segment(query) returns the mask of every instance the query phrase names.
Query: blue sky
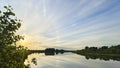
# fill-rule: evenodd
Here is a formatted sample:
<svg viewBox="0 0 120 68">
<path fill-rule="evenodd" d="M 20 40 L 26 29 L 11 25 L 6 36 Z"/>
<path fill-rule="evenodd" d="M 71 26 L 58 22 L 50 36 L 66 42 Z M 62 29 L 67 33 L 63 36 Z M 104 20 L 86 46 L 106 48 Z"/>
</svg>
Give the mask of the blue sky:
<svg viewBox="0 0 120 68">
<path fill-rule="evenodd" d="M 20 43 L 24 43 L 23 44 L 21 44 L 30 48 L 39 49 L 49 47 L 73 49 L 80 49 L 85 47 L 86 46 L 96 46 L 113 45 L 120 44 L 120 19 L 120 0 L 10 0 L 1 0 L 0 3 L 0 8 L 1 8 L 5 5 L 11 5 L 14 9 L 13 11 L 15 12 L 17 17 L 23 21 L 22 24 L 22 26 L 18 32 L 20 34 L 25 36 L 25 40 Z"/>
</svg>

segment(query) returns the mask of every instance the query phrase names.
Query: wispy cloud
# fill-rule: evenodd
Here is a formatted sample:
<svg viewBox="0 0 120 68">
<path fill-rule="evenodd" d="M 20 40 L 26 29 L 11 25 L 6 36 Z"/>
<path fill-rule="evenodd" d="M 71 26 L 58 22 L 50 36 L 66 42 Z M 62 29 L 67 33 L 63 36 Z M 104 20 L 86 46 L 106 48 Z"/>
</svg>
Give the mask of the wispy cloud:
<svg viewBox="0 0 120 68">
<path fill-rule="evenodd" d="M 1 6 L 9 4 L 9 5 L 13 6 L 15 12 L 18 18 L 22 19 L 23 22 L 22 25 L 21 29 L 19 31 L 20 34 L 24 34 L 30 37 L 33 37 L 30 39 L 37 39 L 30 43 L 35 45 L 33 46 L 49 47 L 68 48 L 78 48 L 88 46 L 97 46 L 108 45 L 119 44 L 120 40 L 118 37 L 120 36 L 120 30 L 119 32 L 120 26 L 120 2 L 119 0 L 76 0 L 41 0 L 37 1 L 33 0 L 25 1 L 21 0 L 15 1 L 17 0 L 7 1 L 1 0 L 0 5 L 1 3 L 0 8 L 2 8 Z"/>
</svg>

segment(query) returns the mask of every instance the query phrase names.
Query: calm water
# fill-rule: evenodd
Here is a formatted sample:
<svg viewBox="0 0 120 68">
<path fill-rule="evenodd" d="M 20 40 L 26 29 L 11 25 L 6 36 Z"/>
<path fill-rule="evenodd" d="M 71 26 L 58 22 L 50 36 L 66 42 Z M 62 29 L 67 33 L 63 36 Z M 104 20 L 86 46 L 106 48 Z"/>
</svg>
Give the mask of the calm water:
<svg viewBox="0 0 120 68">
<path fill-rule="evenodd" d="M 72 53 L 68 53 L 60 54 L 52 56 L 45 56 L 44 53 L 40 53 L 40 54 L 35 53 L 30 55 L 29 55 L 27 60 L 26 58 L 25 64 L 28 64 L 29 63 L 31 67 L 32 68 L 120 68 L 120 61 L 115 61 L 111 60 L 107 61 L 98 59 L 90 59 L 88 60 L 83 56 Z M 37 65 L 36 65 L 32 63 L 31 64 L 31 60 L 34 58 L 36 58 Z"/>
</svg>

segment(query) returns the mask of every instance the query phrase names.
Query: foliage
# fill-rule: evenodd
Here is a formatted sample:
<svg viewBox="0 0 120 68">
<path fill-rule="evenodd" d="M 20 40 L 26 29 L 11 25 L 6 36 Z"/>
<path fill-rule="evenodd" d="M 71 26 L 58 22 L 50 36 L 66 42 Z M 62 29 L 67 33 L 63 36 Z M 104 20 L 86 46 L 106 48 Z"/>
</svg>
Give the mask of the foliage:
<svg viewBox="0 0 120 68">
<path fill-rule="evenodd" d="M 21 24 L 20 22 L 22 22 L 15 17 L 15 13 L 11 11 L 13 10 L 12 9 L 11 6 L 4 6 L 4 7 L 6 11 L 4 12 L 3 13 L 0 9 L 0 68 L 28 68 L 28 67 L 24 65 L 24 62 L 27 57 L 30 53 L 27 49 L 22 46 L 18 46 L 17 48 L 16 43 L 16 42 L 23 38 L 22 36 L 18 35 L 15 34 L 18 29 L 20 28 Z"/>
<path fill-rule="evenodd" d="M 28 68 L 24 65 L 24 61 L 30 53 L 27 49 L 21 46 L 15 47 L 17 46 L 3 46 L 5 47 L 1 50 L 0 55 L 0 68 L 26 68 L 24 67 Z"/>
<path fill-rule="evenodd" d="M 104 54 L 120 54 L 120 45 L 115 45 L 117 46 L 110 46 L 112 47 L 105 46 L 99 47 L 101 48 L 95 47 L 90 47 L 86 46 L 85 49 L 75 51 L 77 52 L 84 53 L 91 53 Z"/>
<path fill-rule="evenodd" d="M 0 47 L 2 47 L 8 45 L 12 45 L 12 44 L 16 45 L 16 42 L 20 40 L 21 39 L 23 39 L 23 37 L 19 35 L 16 35 L 15 32 L 20 28 L 21 24 L 20 22 L 22 22 L 15 17 L 15 13 L 11 11 L 13 10 L 12 9 L 11 6 L 5 6 L 3 7 L 7 10 L 4 12 L 0 11 Z"/>
<path fill-rule="evenodd" d="M 79 55 L 83 55 L 87 58 L 86 59 L 92 58 L 90 59 L 97 59 L 98 58 L 104 60 L 111 60 L 109 59 L 120 61 L 120 45 L 115 45 L 117 46 L 110 46 L 112 47 L 105 46 L 99 47 L 101 48 L 95 47 L 90 47 L 86 46 L 85 49 L 75 51 L 74 53 L 81 54 Z"/>
</svg>

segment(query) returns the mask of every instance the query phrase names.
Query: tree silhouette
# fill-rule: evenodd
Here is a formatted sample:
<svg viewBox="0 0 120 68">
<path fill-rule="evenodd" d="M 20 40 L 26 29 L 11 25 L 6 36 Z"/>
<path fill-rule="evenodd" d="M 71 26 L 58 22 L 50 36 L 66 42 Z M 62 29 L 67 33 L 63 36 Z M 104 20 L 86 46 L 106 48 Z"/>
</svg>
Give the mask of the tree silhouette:
<svg viewBox="0 0 120 68">
<path fill-rule="evenodd" d="M 2 48 L 4 46 L 9 45 L 13 45 L 11 44 L 16 45 L 16 42 L 20 40 L 21 39 L 23 39 L 23 37 L 19 35 L 16 35 L 15 32 L 20 28 L 21 24 L 20 22 L 22 22 L 15 17 L 15 13 L 11 11 L 14 10 L 10 7 L 12 6 L 5 6 L 3 7 L 7 10 L 4 12 L 3 13 L 0 9 L 0 48 Z"/>
<path fill-rule="evenodd" d="M 23 39 L 23 37 L 19 35 L 16 35 L 16 31 L 20 28 L 21 24 L 20 22 L 22 22 L 15 17 L 15 13 L 12 12 L 13 8 L 12 10 L 11 6 L 4 6 L 5 10 L 5 12 L 2 12 L 0 9 L 0 68 L 27 68 L 30 66 L 26 66 L 24 63 L 25 60 L 30 53 L 25 47 L 21 46 L 15 46 L 17 41 L 20 41 L 18 40 Z"/>
</svg>

